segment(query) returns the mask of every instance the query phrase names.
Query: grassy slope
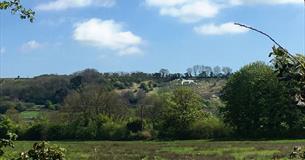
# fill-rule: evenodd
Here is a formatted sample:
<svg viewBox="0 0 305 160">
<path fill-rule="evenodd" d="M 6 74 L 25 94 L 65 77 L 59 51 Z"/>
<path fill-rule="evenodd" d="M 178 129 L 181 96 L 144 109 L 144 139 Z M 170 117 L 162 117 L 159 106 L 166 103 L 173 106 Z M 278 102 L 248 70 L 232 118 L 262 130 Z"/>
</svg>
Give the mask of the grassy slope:
<svg viewBox="0 0 305 160">
<path fill-rule="evenodd" d="M 67 159 L 101 159 L 110 160 L 114 159 L 119 160 L 153 159 L 193 159 L 216 160 L 221 160 L 225 159 L 229 160 L 234 159 L 238 160 L 247 159 L 270 159 L 274 158 L 279 159 L 287 159 L 294 145 L 305 145 L 305 140 L 299 140 L 295 141 L 291 140 L 279 141 L 217 141 L 217 142 L 201 140 L 196 141 L 183 141 L 161 142 L 115 142 L 103 141 L 81 142 L 50 142 L 53 144 L 57 144 L 67 149 Z M 33 142 L 16 142 L 16 151 L 9 150 L 11 157 L 19 152 L 28 150 Z"/>
<path fill-rule="evenodd" d="M 212 97 L 214 95 L 218 96 L 224 86 L 226 82 L 226 80 L 224 79 L 219 79 L 211 78 L 213 79 L 195 80 L 196 84 L 188 84 L 182 85 L 185 86 L 192 88 L 192 90 L 200 94 L 203 98 L 208 99 Z M 164 90 L 173 89 L 182 86 L 181 81 L 177 80 L 176 80 L 166 83 L 164 83 L 160 86 L 162 87 L 155 88 L 153 92 L 152 90 L 152 93 L 155 93 L 160 90 Z"/>
</svg>

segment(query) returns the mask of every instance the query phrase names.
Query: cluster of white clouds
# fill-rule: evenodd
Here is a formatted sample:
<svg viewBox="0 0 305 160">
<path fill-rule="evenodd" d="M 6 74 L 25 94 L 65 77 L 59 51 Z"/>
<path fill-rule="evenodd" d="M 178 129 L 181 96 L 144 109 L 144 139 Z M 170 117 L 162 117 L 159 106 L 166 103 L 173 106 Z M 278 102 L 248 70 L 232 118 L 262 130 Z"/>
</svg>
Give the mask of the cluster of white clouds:
<svg viewBox="0 0 305 160">
<path fill-rule="evenodd" d="M 36 41 L 37 40 L 32 40 L 25 42 L 21 47 L 21 51 L 26 52 L 27 52 L 37 49 L 45 47 L 43 46 L 45 45 L 41 43 Z"/>
<path fill-rule="evenodd" d="M 168 16 L 176 18 L 187 23 L 197 23 L 193 28 L 193 31 L 201 35 L 213 35 L 236 34 L 246 33 L 248 29 L 237 26 L 232 22 L 225 22 L 221 24 L 216 24 L 212 23 L 208 24 L 202 23 L 205 19 L 214 19 L 223 9 L 228 8 L 245 5 L 269 5 L 292 4 L 302 4 L 303 0 L 143 0 L 145 4 L 149 7 L 157 8 L 161 16 Z M 93 18 L 86 21 L 80 22 L 75 25 L 73 33 L 73 39 L 81 43 L 104 49 L 112 50 L 121 55 L 127 55 L 138 54 L 143 51 L 139 48 L 143 43 L 143 39 L 139 36 L 130 31 L 126 30 L 122 24 L 111 19 L 109 20 L 104 20 L 96 18 Z M 57 11 L 75 8 L 81 8 L 93 6 L 104 7 L 111 7 L 115 5 L 116 0 L 53 0 L 39 4 L 36 8 L 39 10 L 46 11 Z M 22 45 L 22 50 L 27 51 L 41 48 L 45 45 L 34 40 L 31 40 Z M 1 49 L 1 53 L 6 51 L 2 48 Z M 199 21 L 202 24 L 198 24 Z"/>
<path fill-rule="evenodd" d="M 248 29 L 244 28 L 240 28 L 242 27 L 236 25 L 232 22 L 227 22 L 229 23 L 219 24 L 221 25 L 210 24 L 206 24 L 196 27 L 194 27 L 194 31 L 199 34 L 206 35 L 215 35 L 232 34 L 244 33 L 248 32 Z"/>
<path fill-rule="evenodd" d="M 55 0 L 47 3 L 43 3 L 37 6 L 36 8 L 39 10 L 49 11 L 54 10 L 63 10 L 73 8 L 80 8 L 92 6 L 109 7 L 113 6 L 115 4 L 115 0 Z"/>
<path fill-rule="evenodd" d="M 223 9 L 228 8 L 244 5 L 268 5 L 291 4 L 300 4 L 305 3 L 301 0 L 145 0 L 146 5 L 150 7 L 154 7 L 159 9 L 159 14 L 163 16 L 169 16 L 174 17 L 179 19 L 183 22 L 192 23 L 200 22 L 206 19 L 211 19 L 216 17 Z M 240 27 L 237 27 L 232 23 L 227 22 L 219 25 L 211 24 L 206 24 L 194 27 L 194 31 L 201 34 L 208 35 L 236 34 L 243 33 L 247 32 L 247 30 Z"/>
<path fill-rule="evenodd" d="M 160 15 L 170 16 L 175 17 L 180 19 L 184 22 L 196 22 L 201 20 L 205 18 L 212 18 L 216 16 L 219 13 L 220 7 L 219 5 L 209 0 L 146 0 L 146 3 L 148 6 L 155 7 L 159 8 L 159 11 Z"/>
<path fill-rule="evenodd" d="M 104 49 L 110 49 L 115 51 L 121 55 L 128 55 L 141 53 L 140 45 L 142 44 L 142 38 L 136 35 L 130 31 L 125 30 L 122 24 L 118 23 L 113 20 L 103 20 L 96 18 L 91 19 L 77 24 L 75 27 L 73 35 L 74 40 L 90 45 Z"/>
</svg>

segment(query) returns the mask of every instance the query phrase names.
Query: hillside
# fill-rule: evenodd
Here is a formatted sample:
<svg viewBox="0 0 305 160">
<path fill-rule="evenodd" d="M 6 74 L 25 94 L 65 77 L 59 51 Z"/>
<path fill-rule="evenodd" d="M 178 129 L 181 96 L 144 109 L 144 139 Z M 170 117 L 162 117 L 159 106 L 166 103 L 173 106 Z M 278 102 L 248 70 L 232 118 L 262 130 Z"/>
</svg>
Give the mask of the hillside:
<svg viewBox="0 0 305 160">
<path fill-rule="evenodd" d="M 138 95 L 141 91 L 147 96 L 171 90 L 182 86 L 191 88 L 192 90 L 200 95 L 202 99 L 208 102 L 212 98 L 217 99 L 223 86 L 226 84 L 226 77 L 212 77 L 202 78 L 194 77 L 190 78 L 184 77 L 183 78 L 194 81 L 196 83 L 188 84 L 181 84 L 181 79 L 174 74 L 163 77 L 157 76 L 154 74 L 140 73 L 142 72 L 128 74 L 110 73 L 100 73 L 94 70 L 88 69 L 86 70 L 69 75 L 43 75 L 31 78 L 5 78 L 0 79 L 1 90 L 0 97 L 0 113 L 11 115 L 12 118 L 18 121 L 26 120 L 24 122 L 29 122 L 41 116 L 45 117 L 52 116 L 58 112 L 64 106 L 65 97 L 88 86 L 102 87 L 109 91 L 115 91 L 128 106 L 133 108 L 138 105 Z"/>
</svg>

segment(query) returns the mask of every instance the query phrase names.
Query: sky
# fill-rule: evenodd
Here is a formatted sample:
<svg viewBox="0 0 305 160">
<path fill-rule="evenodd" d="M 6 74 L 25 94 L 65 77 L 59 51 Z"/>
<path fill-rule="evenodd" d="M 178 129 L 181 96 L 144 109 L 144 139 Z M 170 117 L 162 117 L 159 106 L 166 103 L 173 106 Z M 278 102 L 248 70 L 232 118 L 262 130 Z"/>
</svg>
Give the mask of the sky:
<svg viewBox="0 0 305 160">
<path fill-rule="evenodd" d="M 150 72 L 158 72 L 161 68 L 165 68 L 172 72 L 186 72 L 186 68 L 197 64 L 211 66 L 228 66 L 236 70 L 249 63 L 259 61 L 270 62 L 268 55 L 274 44 L 263 36 L 232 24 L 236 22 L 246 24 L 262 30 L 270 35 L 291 52 L 304 54 L 304 33 L 305 9 L 303 0 L 42 0 L 22 0 L 24 7 L 33 9 L 36 13 L 34 23 L 19 19 L 18 15 L 13 15 L 8 11 L 0 11 L 0 28 L 0 77 L 32 77 L 44 74 L 70 74 L 88 68 L 94 68 L 101 72 L 114 72 L 118 71 L 131 72 L 137 71 Z"/>
</svg>

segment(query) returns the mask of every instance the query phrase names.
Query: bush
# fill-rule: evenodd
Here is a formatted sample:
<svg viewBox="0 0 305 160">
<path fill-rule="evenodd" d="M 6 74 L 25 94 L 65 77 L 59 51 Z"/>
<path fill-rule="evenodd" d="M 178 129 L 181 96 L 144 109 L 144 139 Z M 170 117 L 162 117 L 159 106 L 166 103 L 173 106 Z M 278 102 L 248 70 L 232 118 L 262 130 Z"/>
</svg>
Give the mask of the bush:
<svg viewBox="0 0 305 160">
<path fill-rule="evenodd" d="M 34 143 L 33 148 L 26 152 L 22 152 L 17 160 L 64 160 L 65 158 L 65 153 L 64 155 L 65 149 L 63 148 L 61 148 L 55 145 L 51 145 L 46 142 L 43 142 L 39 143 Z"/>
<path fill-rule="evenodd" d="M 139 87 L 139 89 L 141 89 L 145 91 L 145 92 L 149 92 L 151 89 L 150 88 L 146 83 L 142 82 Z"/>
<path fill-rule="evenodd" d="M 47 131 L 47 139 L 50 140 L 61 140 L 65 139 L 65 127 L 67 126 L 58 124 L 52 124 L 54 125 L 49 125 Z"/>
<path fill-rule="evenodd" d="M 15 133 L 17 129 L 16 125 L 8 118 L 6 116 L 0 115 L 0 139 L 8 139 L 10 138 L 9 133 Z"/>
<path fill-rule="evenodd" d="M 128 130 L 134 133 L 144 130 L 142 129 L 144 128 L 142 120 L 137 119 L 137 120 L 132 121 L 128 123 L 127 122 L 127 126 L 126 124 Z"/>
<path fill-rule="evenodd" d="M 152 131 L 145 130 L 144 131 L 140 131 L 135 133 L 130 133 L 129 138 L 127 139 L 132 140 L 150 140 L 154 138 L 151 132 Z"/>
<path fill-rule="evenodd" d="M 127 88 L 125 84 L 119 81 L 116 81 L 113 85 L 115 88 L 120 89 L 126 89 Z"/>
<path fill-rule="evenodd" d="M 190 137 L 193 139 L 205 139 L 218 138 L 222 138 L 229 137 L 231 133 L 231 128 L 225 125 L 224 122 L 219 119 L 215 117 L 208 117 L 210 118 L 203 119 L 196 121 L 191 125 L 190 130 Z"/>
<path fill-rule="evenodd" d="M 123 140 L 127 138 L 128 136 L 128 130 L 126 128 L 124 124 L 122 124 L 114 122 L 108 122 L 104 124 L 103 125 L 100 129 L 99 127 L 98 135 L 98 139 L 105 140 Z"/>
<path fill-rule="evenodd" d="M 48 126 L 45 124 L 34 124 L 34 125 L 27 129 L 22 137 L 23 138 L 27 140 L 43 140 L 47 138 L 47 136 Z"/>
</svg>

